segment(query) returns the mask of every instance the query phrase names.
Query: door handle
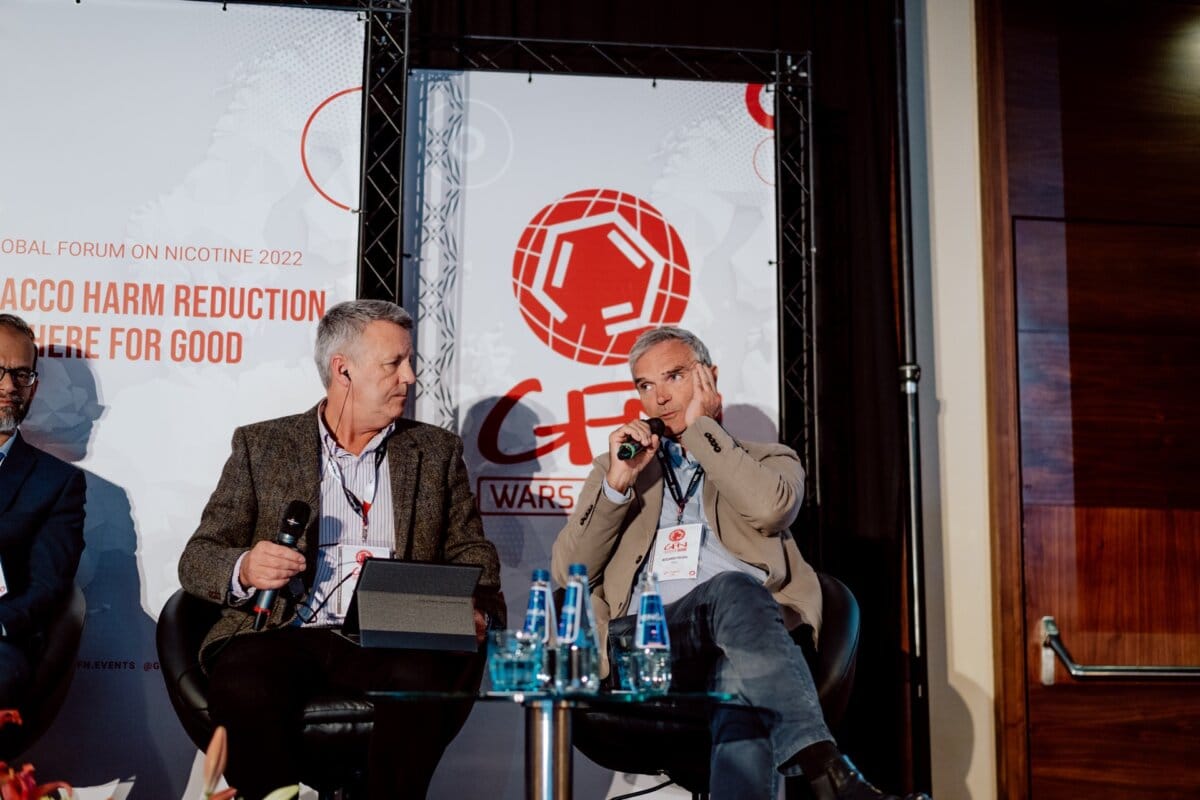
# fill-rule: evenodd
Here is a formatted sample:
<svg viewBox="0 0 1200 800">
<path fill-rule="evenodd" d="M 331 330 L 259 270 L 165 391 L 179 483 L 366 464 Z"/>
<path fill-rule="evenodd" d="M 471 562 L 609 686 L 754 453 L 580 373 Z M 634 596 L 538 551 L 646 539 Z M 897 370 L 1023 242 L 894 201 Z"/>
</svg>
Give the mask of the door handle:
<svg viewBox="0 0 1200 800">
<path fill-rule="evenodd" d="M 1040 623 L 1042 641 L 1041 683 L 1048 686 L 1055 683 L 1054 659 L 1056 655 L 1072 677 L 1078 680 L 1114 679 L 1153 680 L 1200 680 L 1200 666 L 1080 665 L 1074 661 L 1062 640 L 1057 624 L 1052 616 L 1043 616 Z"/>
</svg>

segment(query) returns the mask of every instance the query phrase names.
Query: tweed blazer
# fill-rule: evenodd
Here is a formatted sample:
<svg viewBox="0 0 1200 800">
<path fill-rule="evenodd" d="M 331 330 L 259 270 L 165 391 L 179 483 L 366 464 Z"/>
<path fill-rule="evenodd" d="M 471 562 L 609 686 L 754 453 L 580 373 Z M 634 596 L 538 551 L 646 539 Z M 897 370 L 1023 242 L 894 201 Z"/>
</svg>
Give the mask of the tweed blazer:
<svg viewBox="0 0 1200 800">
<path fill-rule="evenodd" d="M 233 433 L 232 452 L 178 564 L 181 586 L 193 595 L 224 606 L 222 614 L 202 644 L 201 655 L 227 637 L 252 631 L 247 616 L 252 603 L 232 599 L 230 585 L 237 558 L 260 540 L 275 540 L 284 510 L 291 500 L 304 500 L 315 511 L 297 545 L 309 562 L 303 575 L 305 594 L 294 599 L 282 591 L 264 630 L 290 624 L 296 617 L 296 606 L 309 594 L 316 573 L 320 502 L 320 434 L 316 407 L 303 413 L 240 427 Z M 503 624 L 506 616 L 500 589 L 499 559 L 494 546 L 485 538 L 462 456 L 462 441 L 457 435 L 427 424 L 401 419 L 386 446 L 392 492 L 396 554 L 409 554 L 414 561 L 476 565 L 483 569 L 476 595 L 476 606 Z"/>
<path fill-rule="evenodd" d="M 703 417 L 686 428 L 679 441 L 705 469 L 703 504 L 708 525 L 731 555 L 766 572 L 765 586 L 780 605 L 788 629 L 806 622 L 819 634 L 822 610 L 820 586 L 815 571 L 802 557 L 787 527 L 796 519 L 802 500 L 804 472 L 796 452 L 781 444 L 739 443 L 712 418 Z M 665 484 L 658 460 L 652 460 L 639 474 L 633 486 L 633 498 L 626 504 L 613 503 L 604 492 L 603 481 L 610 463 L 607 452 L 596 459 L 570 519 L 558 535 L 552 549 L 552 573 L 559 585 L 565 585 L 569 564 L 580 563 L 587 565 L 598 637 L 604 642 L 609 620 L 630 613 L 634 577 L 643 560 L 650 556 L 661 513 Z M 607 674 L 606 648 L 601 647 L 603 674 Z"/>
<path fill-rule="evenodd" d="M 59 601 L 70 591 L 84 545 L 84 528 L 86 487 L 83 471 L 29 444 L 17 433 L 7 457 L 0 464 L 0 561 L 9 591 L 0 600 L 0 621 L 8 638 L 24 639 L 43 630 Z"/>
</svg>

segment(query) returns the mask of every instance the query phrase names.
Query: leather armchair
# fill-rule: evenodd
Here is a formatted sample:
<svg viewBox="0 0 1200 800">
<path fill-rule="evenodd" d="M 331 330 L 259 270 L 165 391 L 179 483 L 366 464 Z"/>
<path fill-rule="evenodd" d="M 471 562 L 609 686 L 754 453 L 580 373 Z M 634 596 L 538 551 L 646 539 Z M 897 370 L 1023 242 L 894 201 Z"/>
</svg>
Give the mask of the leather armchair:
<svg viewBox="0 0 1200 800">
<path fill-rule="evenodd" d="M 61 708 L 76 670 L 78 652 L 86 615 L 86 600 L 79 586 L 73 586 L 72 591 L 63 601 L 46 630 L 40 658 L 34 666 L 33 681 L 26 700 L 19 709 L 24 724 L 6 728 L 0 738 L 0 758 L 10 760 L 32 746 L 51 724 Z"/>
<path fill-rule="evenodd" d="M 200 643 L 220 613 L 220 607 L 188 594 L 181 589 L 169 598 L 159 617 L 156 630 L 157 649 L 170 700 L 187 734 L 200 750 L 206 749 L 215 726 L 208 712 L 208 680 L 198 661 Z M 305 784 L 317 789 L 323 799 L 340 790 L 345 798 L 361 788 L 375 709 L 368 699 L 345 696 L 317 696 L 306 706 L 303 716 L 304 762 L 307 766 L 302 778 Z"/>
</svg>

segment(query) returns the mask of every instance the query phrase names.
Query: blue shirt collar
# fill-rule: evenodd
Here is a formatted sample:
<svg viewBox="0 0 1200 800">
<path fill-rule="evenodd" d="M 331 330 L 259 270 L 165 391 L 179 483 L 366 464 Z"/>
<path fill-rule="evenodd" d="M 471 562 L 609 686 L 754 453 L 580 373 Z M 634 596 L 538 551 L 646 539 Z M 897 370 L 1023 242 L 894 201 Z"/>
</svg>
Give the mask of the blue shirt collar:
<svg viewBox="0 0 1200 800">
<path fill-rule="evenodd" d="M 17 438 L 18 432 L 14 432 L 6 442 L 2 445 L 0 445 L 0 463 L 3 463 Z"/>
<path fill-rule="evenodd" d="M 673 439 L 665 438 L 661 440 L 662 442 L 661 447 L 667 458 L 668 463 L 675 469 L 686 468 L 691 468 L 697 463 L 690 453 L 686 453 L 682 445 Z"/>
</svg>

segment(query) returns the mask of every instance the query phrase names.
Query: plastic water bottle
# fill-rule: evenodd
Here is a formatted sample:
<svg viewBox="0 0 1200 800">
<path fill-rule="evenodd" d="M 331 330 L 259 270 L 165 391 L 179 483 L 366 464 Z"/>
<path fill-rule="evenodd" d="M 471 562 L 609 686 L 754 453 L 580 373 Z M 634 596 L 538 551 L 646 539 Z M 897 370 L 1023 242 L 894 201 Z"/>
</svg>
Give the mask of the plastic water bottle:
<svg viewBox="0 0 1200 800">
<path fill-rule="evenodd" d="M 532 577 L 523 629 L 534 636 L 540 644 L 539 651 L 540 664 L 537 678 L 539 686 L 544 687 L 550 686 L 554 680 L 554 651 L 557 639 L 553 605 L 550 601 L 550 576 L 547 569 L 534 569 Z"/>
<path fill-rule="evenodd" d="M 641 581 L 639 609 L 636 622 L 633 661 L 634 684 L 637 690 L 649 694 L 660 694 L 668 691 L 671 683 L 671 664 L 669 634 L 656 574 L 646 570 Z"/>
<path fill-rule="evenodd" d="M 555 690 L 567 694 L 592 694 L 599 691 L 598 657 L 586 566 L 582 564 L 572 564 L 569 568 L 561 616 L 558 628 L 558 641 L 555 678 Z"/>
</svg>

